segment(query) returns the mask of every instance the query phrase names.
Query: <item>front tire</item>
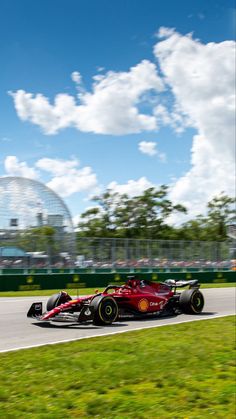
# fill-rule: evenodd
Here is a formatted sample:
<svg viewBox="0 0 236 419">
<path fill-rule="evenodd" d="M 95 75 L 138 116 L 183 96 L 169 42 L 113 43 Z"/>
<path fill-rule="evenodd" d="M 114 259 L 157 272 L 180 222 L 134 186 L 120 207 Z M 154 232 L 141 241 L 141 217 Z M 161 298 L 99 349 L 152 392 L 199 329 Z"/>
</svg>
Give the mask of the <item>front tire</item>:
<svg viewBox="0 0 236 419">
<path fill-rule="evenodd" d="M 179 304 L 182 311 L 187 314 L 198 314 L 202 312 L 204 305 L 204 298 L 202 293 L 197 289 L 188 289 L 190 290 L 185 290 L 181 293 L 179 301 Z"/>
<path fill-rule="evenodd" d="M 110 296 L 105 296 L 101 295 L 93 298 L 91 302 L 90 306 L 93 307 L 94 314 L 93 323 L 96 325 L 108 325 L 112 323 L 117 320 L 118 314 L 118 306 L 114 298 Z"/>
<path fill-rule="evenodd" d="M 56 293 L 58 294 L 54 294 L 48 299 L 46 309 L 48 310 L 46 311 L 50 311 L 54 308 L 59 305 L 59 301 L 61 296 L 61 293 Z"/>
</svg>

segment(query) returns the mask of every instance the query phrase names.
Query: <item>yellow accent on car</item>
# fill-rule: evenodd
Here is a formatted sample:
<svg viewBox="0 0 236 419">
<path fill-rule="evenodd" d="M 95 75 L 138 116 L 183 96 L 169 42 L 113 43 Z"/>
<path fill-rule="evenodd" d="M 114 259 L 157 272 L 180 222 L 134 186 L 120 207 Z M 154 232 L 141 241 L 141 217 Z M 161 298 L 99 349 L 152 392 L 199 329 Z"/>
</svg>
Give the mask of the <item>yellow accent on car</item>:
<svg viewBox="0 0 236 419">
<path fill-rule="evenodd" d="M 138 304 L 138 307 L 140 311 L 145 312 L 148 310 L 149 304 L 148 300 L 144 298 L 140 300 Z"/>
</svg>

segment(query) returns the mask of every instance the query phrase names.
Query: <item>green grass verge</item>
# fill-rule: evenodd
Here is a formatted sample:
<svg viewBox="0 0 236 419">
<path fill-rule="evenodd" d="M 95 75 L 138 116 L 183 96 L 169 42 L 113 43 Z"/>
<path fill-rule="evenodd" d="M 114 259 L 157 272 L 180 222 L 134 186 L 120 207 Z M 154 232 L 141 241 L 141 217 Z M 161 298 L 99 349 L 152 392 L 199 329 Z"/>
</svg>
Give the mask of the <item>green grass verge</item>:
<svg viewBox="0 0 236 419">
<path fill-rule="evenodd" d="M 230 282 L 232 283 L 228 282 L 230 283 L 209 283 L 201 284 L 201 288 L 221 288 L 230 287 L 234 287 L 236 286 L 236 282 Z"/>
<path fill-rule="evenodd" d="M 82 418 L 123 419 L 133 418 L 182 419 L 235 418 L 235 407 L 233 394 L 235 387 L 235 357 L 233 345 L 235 341 L 234 316 L 230 317 L 133 332 L 112 336 L 103 337 L 3 354 L 0 357 L 0 417 L 5 419 L 22 418 L 47 419 Z"/>
<path fill-rule="evenodd" d="M 0 292 L 0 297 L 27 297 L 34 296 L 50 296 L 55 293 L 57 293 L 61 290 L 55 289 L 51 289 L 49 290 L 43 290 L 23 291 L 14 291 Z M 91 288 L 79 288 L 77 293 L 77 289 L 66 289 L 67 292 L 73 296 L 80 295 L 94 294 L 96 288 L 95 287 Z M 105 287 L 101 288 L 99 288 L 99 292 L 104 290 Z"/>
<path fill-rule="evenodd" d="M 57 289 L 53 289 L 51 290 L 44 290 L 22 291 L 12 291 L 0 292 L 0 297 L 11 297 L 32 296 L 49 296 L 60 291 Z M 234 287 L 236 286 L 236 282 L 231 282 L 233 283 L 221 283 L 201 284 L 201 288 L 215 288 L 230 287 Z M 80 295 L 93 294 L 96 288 L 94 287 L 92 288 L 82 288 L 78 289 L 79 296 Z M 73 296 L 78 294 L 76 289 L 67 289 L 66 291 Z M 103 288 L 98 288 L 99 292 L 103 291 L 105 287 L 101 287 Z"/>
</svg>

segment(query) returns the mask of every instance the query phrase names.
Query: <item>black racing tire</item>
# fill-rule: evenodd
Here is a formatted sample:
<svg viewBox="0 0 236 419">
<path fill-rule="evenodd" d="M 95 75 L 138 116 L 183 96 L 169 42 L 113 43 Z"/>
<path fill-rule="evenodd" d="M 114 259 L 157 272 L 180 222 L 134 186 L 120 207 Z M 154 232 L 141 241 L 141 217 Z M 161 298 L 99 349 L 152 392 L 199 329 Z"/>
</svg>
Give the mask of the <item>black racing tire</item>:
<svg viewBox="0 0 236 419">
<path fill-rule="evenodd" d="M 50 311 L 61 304 L 60 301 L 61 293 L 57 293 L 55 294 L 54 294 L 48 299 L 46 307 L 47 311 Z"/>
<path fill-rule="evenodd" d="M 93 309 L 94 315 L 93 319 L 93 323 L 96 325 L 107 325 L 112 323 L 117 320 L 118 314 L 118 306 L 114 298 L 110 296 L 106 296 L 100 295 L 95 297 L 94 297 L 90 304 L 90 305 Z"/>
<path fill-rule="evenodd" d="M 204 298 L 202 293 L 197 289 L 188 289 L 190 290 L 185 290 L 181 293 L 179 301 L 179 304 L 182 311 L 187 314 L 198 314 L 202 312 L 204 305 Z"/>
</svg>

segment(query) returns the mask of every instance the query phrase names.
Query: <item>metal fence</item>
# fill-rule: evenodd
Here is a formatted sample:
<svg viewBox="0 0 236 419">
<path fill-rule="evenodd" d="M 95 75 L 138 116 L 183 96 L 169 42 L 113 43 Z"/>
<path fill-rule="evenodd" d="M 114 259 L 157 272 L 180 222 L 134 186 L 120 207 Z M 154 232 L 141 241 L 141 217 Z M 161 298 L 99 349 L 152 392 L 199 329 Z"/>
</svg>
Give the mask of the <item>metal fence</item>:
<svg viewBox="0 0 236 419">
<path fill-rule="evenodd" d="M 232 241 L 222 242 L 155 240 L 114 239 L 96 238 L 77 238 L 72 234 L 64 234 L 63 236 L 51 238 L 42 238 L 42 236 L 30 236 L 20 235 L 12 237 L 9 236 L 0 238 L 0 268 L 45 268 L 52 267 L 59 268 L 76 267 L 87 268 L 91 267 L 98 268 L 135 268 L 156 267 L 161 268 L 178 267 L 183 268 L 187 267 L 206 268 L 230 268 L 232 263 L 232 259 L 236 258 L 235 253 L 235 243 Z"/>
<path fill-rule="evenodd" d="M 77 241 L 77 263 L 84 266 L 107 267 L 165 267 L 189 267 L 198 267 L 203 266 L 208 267 L 220 266 L 225 267 L 229 266 L 233 257 L 233 247 L 231 242 L 176 241 L 172 240 L 145 240 L 123 239 L 96 239 L 86 238 Z"/>
<path fill-rule="evenodd" d="M 74 233 L 56 232 L 56 234 L 52 236 L 32 234 L 32 232 L 27 233 L 10 233 L 2 235 L 0 233 L 0 268 L 25 268 L 38 267 L 36 268 L 61 267 L 74 266 L 76 259 L 76 246 L 75 235 Z"/>
</svg>

